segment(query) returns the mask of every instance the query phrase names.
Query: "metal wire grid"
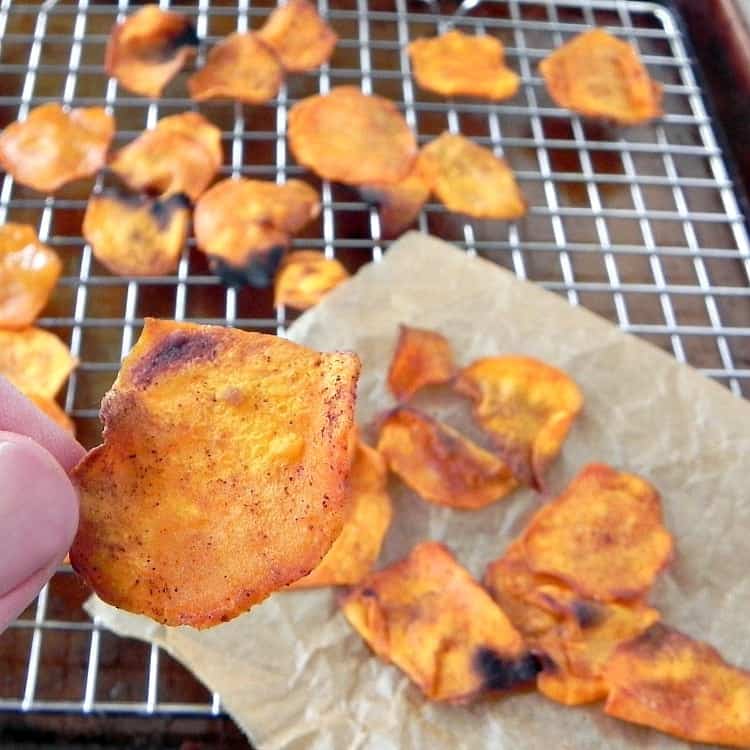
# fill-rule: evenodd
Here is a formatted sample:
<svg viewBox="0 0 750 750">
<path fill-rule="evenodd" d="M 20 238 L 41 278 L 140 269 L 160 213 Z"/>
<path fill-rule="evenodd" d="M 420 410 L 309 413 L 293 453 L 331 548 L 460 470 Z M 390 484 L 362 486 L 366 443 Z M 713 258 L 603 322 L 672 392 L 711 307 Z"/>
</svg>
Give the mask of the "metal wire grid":
<svg viewBox="0 0 750 750">
<path fill-rule="evenodd" d="M 466 3 L 455 16 L 431 3 L 346 0 L 329 9 L 327 0 L 317 3 L 342 38 L 332 61 L 317 73 L 290 79 L 270 106 L 250 109 L 237 104 L 204 104 L 199 108 L 223 128 L 227 174 L 260 176 L 281 181 L 304 173 L 289 160 L 284 136 L 289 105 L 303 96 L 346 82 L 395 99 L 423 143 L 444 129 L 466 133 L 509 159 L 530 202 L 530 217 L 518 223 L 472 222 L 447 215 L 437 203 L 425 207 L 418 226 L 510 268 L 521 278 L 533 280 L 610 318 L 622 328 L 646 338 L 746 396 L 750 380 L 750 253 L 743 217 L 676 19 L 669 10 L 656 3 L 621 0 L 564 1 L 486 0 L 468 16 Z M 67 270 L 42 326 L 61 334 L 81 363 L 64 396 L 65 409 L 75 417 L 82 441 L 91 445 L 98 440 L 97 404 L 148 315 L 226 324 L 283 335 L 291 317 L 284 308 L 273 309 L 270 293 L 222 288 L 192 246 L 183 253 L 176 275 L 138 281 L 113 277 L 100 267 L 80 235 L 80 221 L 91 184 L 74 186 L 55 197 L 41 198 L 4 176 L 0 190 L 0 219 L 34 222 L 42 240 L 58 248 Z M 0 641 L 0 711 L 220 715 L 220 696 L 200 692 L 183 673 L 165 681 L 165 656 L 159 649 L 115 638 L 81 612 L 82 593 L 66 565 Z M 130 96 L 102 74 L 103 49 L 110 26 L 130 11 L 126 0 L 113 7 L 79 1 L 27 5 L 0 0 L 0 115 L 3 125 L 47 100 L 80 106 L 105 105 L 118 119 L 118 144 L 129 140 L 166 114 L 195 107 L 184 95 L 184 80 L 171 87 L 157 103 Z M 666 115 L 658 124 L 619 132 L 596 127 L 552 105 L 535 70 L 538 60 L 572 35 L 597 23 L 637 46 L 653 75 L 664 83 Z M 519 97 L 501 105 L 441 100 L 413 84 L 405 47 L 410 39 L 446 30 L 452 23 L 467 31 L 496 34 L 505 42 L 508 59 L 524 79 Z M 385 248 L 377 213 L 350 190 L 322 182 L 322 219 L 295 245 L 318 248 L 352 267 L 381 258 Z M 174 7 L 195 18 L 199 37 L 212 43 L 229 31 L 255 28 L 269 12 L 267 5 L 240 0 L 235 8 L 199 0 L 197 6 Z"/>
</svg>

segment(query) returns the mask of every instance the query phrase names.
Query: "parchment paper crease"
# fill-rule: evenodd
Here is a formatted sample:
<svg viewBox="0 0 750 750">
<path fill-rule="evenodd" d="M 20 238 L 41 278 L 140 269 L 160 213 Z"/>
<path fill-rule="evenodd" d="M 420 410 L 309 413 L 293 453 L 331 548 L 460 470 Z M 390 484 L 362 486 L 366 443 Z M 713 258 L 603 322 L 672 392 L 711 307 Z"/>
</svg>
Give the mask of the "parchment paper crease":
<svg viewBox="0 0 750 750">
<path fill-rule="evenodd" d="M 652 346 L 628 336 L 601 319 L 491 264 L 429 237 L 411 232 L 390 248 L 382 263 L 370 264 L 292 326 L 289 337 L 318 349 L 354 349 L 364 362 L 359 392 L 358 419 L 364 425 L 392 402 L 383 383 L 400 322 L 437 329 L 449 337 L 462 364 L 480 356 L 514 352 L 531 354 L 567 370 L 583 388 L 587 404 L 550 476 L 551 492 L 558 492 L 582 465 L 597 459 L 647 476 L 662 492 L 667 523 L 677 539 L 677 558 L 651 597 L 669 622 L 715 645 L 733 662 L 750 668 L 750 574 L 750 496 L 747 468 L 750 451 L 750 406 Z M 397 669 L 377 660 L 339 614 L 331 591 L 279 592 L 246 615 L 207 632 L 165 628 L 90 599 L 86 609 L 119 634 L 157 642 L 188 667 L 211 689 L 220 692 L 227 710 L 258 748 L 366 748 L 370 750 L 456 750 L 460 748 L 510 749 L 676 748 L 689 746 L 654 732 L 609 719 L 596 707 L 569 709 L 531 693 L 460 708 L 429 704 Z M 426 504 L 393 482 L 396 515 L 380 564 L 403 556 L 414 543 L 426 537 L 445 541 L 476 576 L 501 552 L 542 499 L 524 491 L 483 511 L 463 513 Z M 464 427 L 466 403 L 437 391 L 420 402 L 432 412 Z"/>
</svg>

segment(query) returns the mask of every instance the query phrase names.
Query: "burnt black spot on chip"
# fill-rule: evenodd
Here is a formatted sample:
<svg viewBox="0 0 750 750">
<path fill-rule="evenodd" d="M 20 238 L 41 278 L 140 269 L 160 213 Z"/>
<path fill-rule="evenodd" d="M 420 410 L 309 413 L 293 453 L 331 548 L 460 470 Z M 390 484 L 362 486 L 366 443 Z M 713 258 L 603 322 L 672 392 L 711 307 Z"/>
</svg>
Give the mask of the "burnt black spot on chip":
<svg viewBox="0 0 750 750">
<path fill-rule="evenodd" d="M 133 382 L 138 387 L 144 388 L 152 384 L 155 378 L 167 371 L 173 371 L 188 363 L 198 361 L 211 361 L 216 358 L 217 348 L 217 342 L 214 336 L 206 333 L 189 334 L 179 331 L 168 335 L 146 356 L 139 361 L 132 371 Z"/>
<path fill-rule="evenodd" d="M 573 614 L 579 626 L 583 629 L 597 625 L 602 620 L 602 609 L 592 602 L 582 601 L 575 601 L 572 606 Z"/>
<path fill-rule="evenodd" d="M 260 252 L 254 250 L 244 267 L 237 267 L 216 256 L 210 258 L 212 269 L 222 280 L 226 284 L 230 286 L 242 286 L 247 284 L 255 288 L 266 288 L 270 286 L 286 251 L 286 245 L 274 245 Z"/>
<path fill-rule="evenodd" d="M 542 668 L 542 664 L 537 656 L 531 653 L 527 653 L 514 660 L 509 660 L 502 657 L 490 648 L 480 647 L 475 653 L 473 660 L 473 667 L 481 677 L 484 689 L 488 691 L 503 691 L 522 687 L 533 682 Z"/>
<path fill-rule="evenodd" d="M 200 38 L 198 37 L 196 28 L 193 23 L 186 19 L 184 28 L 173 36 L 165 41 L 165 56 L 170 57 L 180 49 L 184 47 L 198 47 L 200 44 Z"/>
<path fill-rule="evenodd" d="M 162 231 L 167 228 L 175 211 L 189 209 L 191 208 L 191 202 L 187 195 L 183 193 L 177 193 L 164 200 L 154 199 L 151 208 L 151 212 L 159 227 Z"/>
</svg>

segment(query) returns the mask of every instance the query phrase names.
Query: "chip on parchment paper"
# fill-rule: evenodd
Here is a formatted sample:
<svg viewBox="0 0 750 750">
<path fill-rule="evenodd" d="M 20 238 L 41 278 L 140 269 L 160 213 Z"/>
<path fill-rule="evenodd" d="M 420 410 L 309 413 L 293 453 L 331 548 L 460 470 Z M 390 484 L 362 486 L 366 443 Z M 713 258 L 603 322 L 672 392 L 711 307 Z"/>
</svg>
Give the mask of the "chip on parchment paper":
<svg viewBox="0 0 750 750">
<path fill-rule="evenodd" d="M 75 426 L 72 420 L 53 398 L 31 393 L 25 395 L 43 412 L 53 421 L 65 430 L 75 435 Z"/>
<path fill-rule="evenodd" d="M 510 220 L 520 218 L 526 213 L 527 205 L 518 185 L 513 172 L 506 162 L 491 151 L 460 135 L 445 132 L 422 148 L 418 160 L 419 170 L 432 190 L 448 210 L 483 219 L 499 219 Z"/>
<path fill-rule="evenodd" d="M 485 35 L 466 34 L 458 30 L 452 30 L 437 37 L 415 39 L 407 47 L 412 64 L 414 76 L 421 87 L 445 96 L 463 95 L 497 101 L 506 99 L 516 94 L 520 84 L 520 77 L 506 65 L 504 58 L 504 47 L 498 38 Z"/>
<path fill-rule="evenodd" d="M 539 63 L 539 69 L 551 97 L 560 106 L 590 117 L 607 119 L 623 125 L 633 125 L 646 122 L 662 115 L 661 99 L 662 87 L 652 80 L 633 46 L 601 29 L 595 28 L 578 35 L 556 50 Z"/>
<path fill-rule="evenodd" d="M 535 657 L 528 652 L 522 638 L 500 609 L 444 546 L 436 542 L 424 542 L 414 547 L 405 559 L 370 575 L 341 600 L 344 615 L 377 655 L 399 667 L 418 685 L 427 698 L 438 701 L 467 702 L 483 694 L 502 692 L 533 685 L 539 666 Z"/>
<path fill-rule="evenodd" d="M 113 28 L 108 40 L 105 55 L 105 68 L 108 75 L 115 77 L 124 88 L 134 93 L 153 98 L 159 97 L 165 87 L 196 53 L 199 43 L 195 27 L 188 18 L 180 14 L 164 10 L 155 5 L 145 5 Z"/>
<path fill-rule="evenodd" d="M 411 170 L 417 153 L 416 139 L 396 105 L 388 99 L 375 95 L 365 95 L 357 87 L 341 86 L 332 89 L 328 94 L 311 96 L 295 104 L 290 111 L 287 131 L 290 148 L 297 162 L 324 178 L 352 185 L 367 185 L 375 183 L 395 183 L 406 177 Z"/>
<path fill-rule="evenodd" d="M 274 304 L 287 306 L 299 310 L 306 310 L 315 305 L 329 292 L 349 277 L 349 273 L 339 261 L 333 258 L 327 258 L 320 252 L 309 250 L 301 250 L 290 253 L 284 260 L 276 276 L 274 288 Z"/>
<path fill-rule="evenodd" d="M 376 183 L 361 186 L 360 193 L 364 200 L 377 205 L 379 214 L 381 235 L 386 238 L 395 238 L 415 222 L 430 195 L 430 188 L 426 181 L 417 168 L 413 168 L 406 177 L 395 183 Z"/>
<path fill-rule="evenodd" d="M 546 470 L 559 453 L 572 423 L 583 407 L 583 395 L 573 380 L 562 371 L 531 357 L 513 355 L 479 358 L 460 372 L 455 382 L 456 391 L 474 400 L 474 416 L 481 427 L 490 435 L 504 459 L 511 467 L 519 480 L 538 488 L 542 486 Z"/>
<path fill-rule="evenodd" d="M 72 565 L 104 601 L 132 612 L 145 614 L 162 623 L 206 628 L 233 618 L 270 594 L 308 574 L 323 558 L 342 529 L 350 508 L 345 485 L 351 462 L 350 443 L 359 362 L 355 354 L 322 354 L 277 337 L 225 328 L 147 319 L 141 336 L 103 402 L 104 444 L 90 452 L 72 472 L 81 497 L 80 526 L 70 554 Z"/>
<path fill-rule="evenodd" d="M 47 303 L 61 273 L 62 263 L 56 252 L 40 241 L 33 227 L 28 225 L 9 222 L 0 226 L 0 329 L 22 329 L 32 324 Z"/>
<path fill-rule="evenodd" d="M 115 121 L 103 108 L 94 107 L 90 108 L 66 109 L 56 103 L 48 103 L 32 109 L 25 120 L 13 122 L 5 128 L 0 136 L 0 165 L 18 182 L 42 193 L 53 193 L 69 182 L 94 175 L 105 164 L 107 152 L 115 132 Z"/>
<path fill-rule="evenodd" d="M 338 40 L 337 35 L 319 15 L 316 7 L 307 0 L 291 0 L 272 11 L 264 25 L 256 33 L 276 54 L 285 70 L 292 72 L 301 72 L 313 70 L 329 60 Z"/>
</svg>

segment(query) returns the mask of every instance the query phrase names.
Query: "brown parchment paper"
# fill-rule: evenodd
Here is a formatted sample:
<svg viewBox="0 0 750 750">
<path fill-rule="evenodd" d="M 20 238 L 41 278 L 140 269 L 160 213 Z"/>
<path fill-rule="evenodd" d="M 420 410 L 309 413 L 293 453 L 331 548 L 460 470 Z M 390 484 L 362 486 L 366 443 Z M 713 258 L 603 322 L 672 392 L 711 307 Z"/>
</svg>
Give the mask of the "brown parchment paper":
<svg viewBox="0 0 750 750">
<path fill-rule="evenodd" d="M 382 263 L 368 265 L 291 326 L 292 339 L 323 350 L 350 349 L 362 357 L 363 374 L 359 389 L 358 419 L 364 425 L 392 401 L 384 384 L 399 322 L 440 330 L 452 341 L 460 362 L 498 353 L 528 353 L 567 370 L 583 388 L 587 404 L 550 476 L 550 492 L 557 492 L 586 463 L 596 459 L 645 475 L 662 491 L 667 522 L 677 540 L 677 558 L 651 597 L 667 621 L 717 646 L 730 661 L 750 668 L 750 493 L 747 468 L 750 455 L 750 406 L 652 346 L 628 336 L 601 319 L 481 259 L 474 258 L 434 238 L 411 232 L 390 248 Z M 87 610 L 116 633 L 157 642 L 190 668 L 211 689 L 220 692 L 227 710 L 258 748 L 354 748 L 372 750 L 456 750 L 460 748 L 510 749 L 681 748 L 690 746 L 653 731 L 625 724 L 604 716 L 598 707 L 566 709 L 532 693 L 460 707 L 429 704 L 398 670 L 375 659 L 337 610 L 332 591 L 280 592 L 242 617 L 207 632 L 167 628 L 91 600 Z M 394 480 L 391 484 L 396 512 L 380 564 L 402 557 L 417 540 L 442 539 L 476 576 L 502 551 L 542 499 L 527 490 L 482 511 L 460 512 L 424 503 Z M 421 406 L 466 428 L 466 403 L 442 391 L 422 396 Z"/>
</svg>

